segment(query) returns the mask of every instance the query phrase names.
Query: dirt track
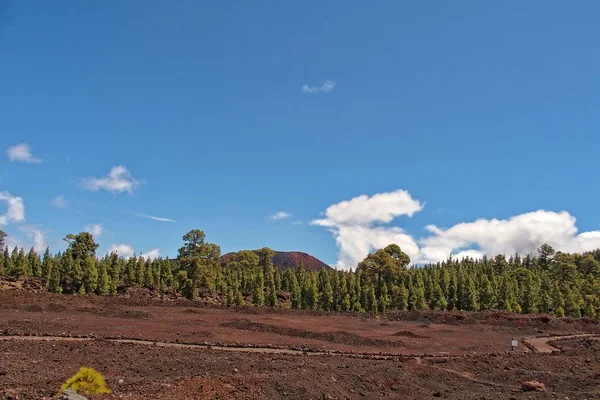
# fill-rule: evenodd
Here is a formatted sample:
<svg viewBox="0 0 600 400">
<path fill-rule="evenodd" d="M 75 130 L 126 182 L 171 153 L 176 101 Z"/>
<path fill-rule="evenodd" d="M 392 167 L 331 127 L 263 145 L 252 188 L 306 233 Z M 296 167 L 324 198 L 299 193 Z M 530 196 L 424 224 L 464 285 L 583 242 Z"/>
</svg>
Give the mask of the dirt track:
<svg viewBox="0 0 600 400">
<path fill-rule="evenodd" d="M 597 322 L 499 313 L 456 314 L 452 313 L 392 313 L 379 320 L 365 315 L 348 315 L 264 309 L 232 309 L 220 307 L 199 307 L 193 303 L 161 303 L 143 298 L 104 298 L 57 296 L 39 293 L 0 291 L 0 357 L 0 392 L 26 399 L 50 398 L 58 386 L 82 365 L 91 366 L 103 372 L 115 394 L 107 399 L 125 398 L 129 399 L 278 398 L 301 399 L 389 398 L 418 399 L 438 397 L 452 399 L 483 399 L 540 398 L 600 399 L 600 341 L 584 332 L 600 332 Z M 519 390 L 521 381 L 533 379 L 545 383 L 549 391 L 544 393 L 524 393 Z M 523 345 L 513 352 L 508 349 L 512 338 L 536 337 L 527 343 L 539 352 L 533 352 Z M 543 354 L 549 342 L 560 347 L 561 352 Z M 301 346 L 305 346 L 307 356 L 302 356 Z"/>
<path fill-rule="evenodd" d="M 560 349 L 552 345 L 551 342 L 566 340 L 579 339 L 583 339 L 600 340 L 600 335 L 596 334 L 577 334 L 575 335 L 555 336 L 545 337 L 541 337 L 530 339 L 525 340 L 528 344 L 535 348 L 536 351 L 540 353 L 550 353 L 560 351 Z"/>
<path fill-rule="evenodd" d="M 407 355 L 390 354 L 382 353 L 376 354 L 368 353 L 333 351 L 322 351 L 298 350 L 283 348 L 252 346 L 254 347 L 211 345 L 189 344 L 166 342 L 161 342 L 138 339 L 101 339 L 102 342 L 110 342 L 114 343 L 127 344 L 196 350 L 208 350 L 251 353 L 280 354 L 302 356 L 336 356 L 371 359 L 390 359 L 397 358 L 406 359 Z M 576 334 L 572 335 L 540 337 L 524 340 L 539 353 L 546 353 L 559 352 L 560 349 L 551 345 L 549 342 L 580 339 L 600 340 L 600 334 Z M 20 340 L 25 341 L 42 342 L 89 342 L 95 340 L 94 338 L 86 338 L 55 336 L 33 336 L 8 335 L 4 336 L 0 336 L 0 341 Z M 434 355 L 416 355 L 415 358 L 419 361 L 426 357 L 437 358 L 441 357 Z M 461 357 L 457 355 L 451 356 L 445 355 L 444 358 Z"/>
</svg>

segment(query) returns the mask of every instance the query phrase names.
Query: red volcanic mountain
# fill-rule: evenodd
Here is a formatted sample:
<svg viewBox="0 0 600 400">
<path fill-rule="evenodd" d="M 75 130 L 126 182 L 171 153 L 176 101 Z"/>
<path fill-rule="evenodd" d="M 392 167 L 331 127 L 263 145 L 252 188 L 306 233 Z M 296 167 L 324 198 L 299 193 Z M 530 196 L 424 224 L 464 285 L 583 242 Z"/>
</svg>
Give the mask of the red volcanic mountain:
<svg viewBox="0 0 600 400">
<path fill-rule="evenodd" d="M 291 252 L 275 251 L 273 262 L 274 266 L 281 270 L 288 268 L 296 268 L 300 263 L 302 261 L 306 270 L 314 271 L 318 271 L 324 268 L 332 268 L 320 260 L 306 253 L 300 252 Z M 224 264 L 230 260 L 234 253 L 227 253 L 221 257 L 221 263 Z M 258 255 L 259 255 L 259 250 L 252 250 Z"/>
</svg>

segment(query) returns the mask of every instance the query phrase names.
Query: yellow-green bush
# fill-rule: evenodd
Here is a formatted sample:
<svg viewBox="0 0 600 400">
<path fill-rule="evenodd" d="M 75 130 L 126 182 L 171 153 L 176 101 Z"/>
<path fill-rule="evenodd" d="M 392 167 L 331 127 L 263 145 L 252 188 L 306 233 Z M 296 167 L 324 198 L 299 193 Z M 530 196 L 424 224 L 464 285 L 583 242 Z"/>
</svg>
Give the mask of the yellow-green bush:
<svg viewBox="0 0 600 400">
<path fill-rule="evenodd" d="M 91 395 L 107 393 L 111 393 L 111 390 L 107 388 L 103 375 L 99 372 L 92 368 L 86 367 L 82 367 L 75 375 L 67 380 L 60 388 L 60 392 L 70 389 L 74 390 L 78 393 L 84 395 Z"/>
</svg>

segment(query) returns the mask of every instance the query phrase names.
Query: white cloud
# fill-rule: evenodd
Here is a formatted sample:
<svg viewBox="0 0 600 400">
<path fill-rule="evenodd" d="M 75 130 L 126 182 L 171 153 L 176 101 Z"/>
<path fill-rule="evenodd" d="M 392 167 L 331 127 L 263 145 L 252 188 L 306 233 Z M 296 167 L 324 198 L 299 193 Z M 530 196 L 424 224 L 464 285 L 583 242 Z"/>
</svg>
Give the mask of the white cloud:
<svg viewBox="0 0 600 400">
<path fill-rule="evenodd" d="M 293 221 L 292 224 L 293 225 L 302 225 L 303 223 L 303 221 L 299 220 L 295 220 L 297 221 Z"/>
<path fill-rule="evenodd" d="M 142 256 L 147 259 L 155 259 L 161 256 L 158 248 L 156 248 L 149 251 L 141 254 L 143 255 Z"/>
<path fill-rule="evenodd" d="M 25 225 L 18 228 L 26 234 L 30 241 L 31 246 L 25 246 L 28 247 L 33 247 L 37 253 L 41 253 L 46 249 L 47 245 L 47 232 L 39 226 L 31 225 Z"/>
<path fill-rule="evenodd" d="M 130 245 L 126 244 L 112 244 L 109 249 L 108 252 L 109 254 L 115 252 L 121 257 L 128 258 L 132 257 L 135 253 L 135 252 L 134 248 Z"/>
<path fill-rule="evenodd" d="M 66 208 L 68 204 L 66 200 L 63 195 L 59 195 L 52 200 L 51 203 L 54 207 L 61 208 Z"/>
<path fill-rule="evenodd" d="M 89 233 L 96 239 L 102 234 L 103 230 L 103 228 L 102 224 L 96 223 L 94 224 L 89 224 L 84 227 L 84 231 Z"/>
<path fill-rule="evenodd" d="M 267 218 L 270 220 L 274 221 L 281 220 L 289 218 L 293 216 L 292 214 L 284 211 L 279 211 L 269 215 Z"/>
<path fill-rule="evenodd" d="M 172 223 L 176 222 L 175 220 L 168 218 L 154 216 L 150 215 L 142 214 L 136 214 L 136 215 L 149 219 L 162 222 L 172 222 Z"/>
<path fill-rule="evenodd" d="M 402 215 L 411 216 L 422 209 L 423 205 L 406 191 L 398 190 L 394 192 L 376 194 L 371 197 L 364 195 L 329 206 L 325 213 L 325 218 L 312 221 L 312 224 L 327 227 L 334 235 L 339 251 L 337 266 L 341 268 L 355 268 L 358 263 L 371 252 L 395 242 L 410 256 L 413 263 L 426 263 L 446 260 L 450 256 L 454 258 L 492 256 L 499 253 L 510 254 L 518 253 L 523 254 L 535 253 L 537 248 L 544 243 L 548 243 L 558 250 L 568 252 L 582 252 L 600 248 L 600 231 L 578 232 L 575 218 L 565 211 L 557 212 L 543 210 L 517 215 L 504 220 L 494 219 L 479 219 L 473 222 L 459 223 L 445 230 L 433 225 L 425 227 L 429 235 L 417 241 L 399 227 L 389 225 L 395 217 Z"/>
<path fill-rule="evenodd" d="M 5 192 L 0 192 L 0 201 L 7 203 L 7 209 L 6 213 L 0 216 L 0 226 L 6 225 L 11 222 L 21 222 L 25 221 L 25 209 L 22 197 L 12 196 L 9 192 L 3 191 Z"/>
<path fill-rule="evenodd" d="M 311 224 L 327 227 L 333 234 L 340 251 L 337 266 L 344 269 L 353 268 L 372 250 L 384 247 L 392 243 L 398 244 L 412 258 L 419 256 L 419 248 L 415 240 L 398 227 L 376 226 L 376 224 L 388 223 L 398 216 L 404 215 L 411 216 L 423 208 L 423 204 L 413 198 L 407 191 L 398 190 L 393 192 L 376 194 L 372 196 L 363 195 L 329 206 L 325 213 L 325 218 L 312 221 Z"/>
<path fill-rule="evenodd" d="M 83 187 L 92 191 L 96 191 L 103 189 L 113 193 L 118 193 L 127 192 L 131 194 L 139 184 L 139 183 L 129 172 L 124 166 L 114 166 L 107 176 L 98 178 L 83 178 Z"/>
<path fill-rule="evenodd" d="M 33 247 L 36 252 L 43 253 L 47 246 L 47 231 L 40 226 L 34 225 L 21 225 L 17 229 L 26 236 L 24 238 L 21 234 L 16 236 L 11 234 L 8 235 L 5 241 L 6 246 L 11 250 L 15 247 L 22 248 L 27 250 Z"/>
<path fill-rule="evenodd" d="M 336 82 L 328 80 L 319 85 L 312 85 L 304 84 L 301 88 L 302 92 L 307 94 L 320 93 L 318 92 L 328 93 L 332 91 L 335 87 L 336 86 Z"/>
<path fill-rule="evenodd" d="M 496 219 L 479 219 L 473 222 L 459 223 L 447 229 L 441 229 L 436 226 L 431 225 L 426 228 L 432 235 L 420 241 L 423 261 L 436 261 L 446 258 L 452 253 L 454 258 L 469 252 L 473 256 L 486 254 L 491 256 L 499 253 L 510 254 L 518 253 L 523 254 L 534 253 L 541 244 L 547 243 L 559 250 L 567 252 L 579 252 L 591 250 L 600 247 L 600 231 L 583 232 L 577 235 L 576 219 L 565 211 L 557 212 L 542 210 L 526 213 L 502 220 Z"/>
<path fill-rule="evenodd" d="M 41 163 L 42 160 L 33 156 L 28 145 L 23 143 L 9 147 L 7 150 L 7 155 L 10 161 L 16 162 L 37 163 Z"/>
<path fill-rule="evenodd" d="M 344 225 L 348 226 L 359 225 L 370 225 L 374 223 L 389 223 L 396 217 L 402 215 L 406 215 L 410 217 L 415 213 L 423 209 L 424 205 L 411 197 L 410 193 L 404 190 L 397 190 L 393 192 L 376 194 L 370 197 L 366 195 L 359 196 L 347 201 L 343 201 L 328 207 L 325 213 L 326 218 L 313 221 L 313 224 L 328 227 L 336 227 Z"/>
</svg>

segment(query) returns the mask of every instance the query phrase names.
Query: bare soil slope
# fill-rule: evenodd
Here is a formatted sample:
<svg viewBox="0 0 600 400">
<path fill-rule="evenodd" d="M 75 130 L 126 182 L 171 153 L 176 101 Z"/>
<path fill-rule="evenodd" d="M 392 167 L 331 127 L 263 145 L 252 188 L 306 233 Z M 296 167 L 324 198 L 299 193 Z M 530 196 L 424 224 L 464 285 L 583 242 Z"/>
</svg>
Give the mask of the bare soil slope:
<svg viewBox="0 0 600 400">
<path fill-rule="evenodd" d="M 390 313 L 379 319 L 366 315 L 339 314 L 248 308 L 229 308 L 174 298 L 162 301 L 138 291 L 115 297 L 66 296 L 13 288 L 0 293 L 0 367 L 0 395 L 23 399 L 50 399 L 61 383 L 83 366 L 91 366 L 103 372 L 115 394 L 103 398 L 155 399 L 363 399 L 398 398 L 407 399 L 440 398 L 455 399 L 555 399 L 600 399 L 600 341 L 587 337 L 563 339 L 557 337 L 587 333 L 600 333 L 597 321 L 511 314 L 499 312 L 473 313 L 406 312 Z M 542 354 L 524 345 L 524 338 L 558 336 L 550 343 L 558 352 Z M 523 380 L 536 380 L 546 385 L 547 392 L 522 392 L 520 386 Z M 154 343 L 191 343 L 199 346 L 163 346 Z M 509 351 L 511 337 L 522 342 L 515 351 Z M 113 339 L 143 339 L 139 342 Z M 61 336 L 60 340 L 43 336 Z M 69 339 L 76 336 L 86 340 Z"/>
</svg>

